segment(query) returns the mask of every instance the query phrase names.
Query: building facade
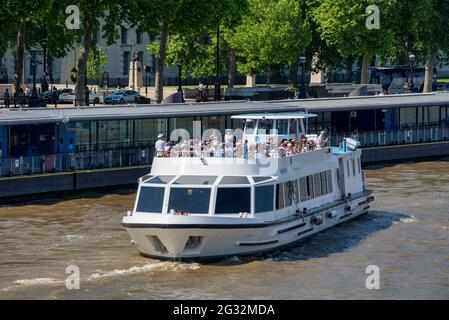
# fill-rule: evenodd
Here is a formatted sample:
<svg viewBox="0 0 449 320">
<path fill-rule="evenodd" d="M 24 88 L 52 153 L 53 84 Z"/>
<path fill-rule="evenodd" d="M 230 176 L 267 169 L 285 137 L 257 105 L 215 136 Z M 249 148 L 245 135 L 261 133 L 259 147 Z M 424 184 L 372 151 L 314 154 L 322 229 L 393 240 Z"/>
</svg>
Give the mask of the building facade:
<svg viewBox="0 0 449 320">
<path fill-rule="evenodd" d="M 130 73 L 130 67 L 133 57 L 137 57 L 144 68 L 149 66 L 152 73 L 144 75 L 149 84 L 154 84 L 154 76 L 156 69 L 156 58 L 147 49 L 151 40 L 147 33 L 141 31 L 137 28 L 131 28 L 123 24 L 118 31 L 120 36 L 117 42 L 112 45 L 108 46 L 105 39 L 102 38 L 100 30 L 92 39 L 98 48 L 103 48 L 108 58 L 108 63 L 104 70 L 106 75 L 98 84 L 101 85 L 127 87 L 129 83 Z M 47 73 L 48 72 L 52 78 L 50 82 L 56 84 L 61 84 L 74 85 L 69 74 L 76 64 L 79 54 L 80 48 L 78 43 L 73 49 L 68 52 L 64 58 L 49 60 Z M 23 84 L 31 84 L 33 81 L 33 76 L 31 68 L 31 63 L 34 59 L 38 61 L 36 76 L 39 84 L 44 71 L 43 61 L 44 57 L 41 47 L 34 50 L 26 51 L 24 61 L 24 75 Z M 14 68 L 14 60 L 11 52 L 8 52 L 0 62 L 0 82 L 5 83 L 11 83 L 13 78 Z M 168 68 L 166 72 L 166 77 L 177 77 L 177 72 L 176 68 Z M 94 85 L 98 82 L 92 80 L 88 82 Z"/>
</svg>

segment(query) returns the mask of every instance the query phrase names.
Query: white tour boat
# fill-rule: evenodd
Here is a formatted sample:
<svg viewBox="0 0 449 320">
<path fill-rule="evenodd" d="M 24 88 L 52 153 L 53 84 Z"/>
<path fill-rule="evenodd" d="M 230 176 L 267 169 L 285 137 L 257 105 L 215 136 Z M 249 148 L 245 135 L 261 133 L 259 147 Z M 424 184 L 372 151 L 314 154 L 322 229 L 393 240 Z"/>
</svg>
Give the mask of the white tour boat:
<svg viewBox="0 0 449 320">
<path fill-rule="evenodd" d="M 367 212 L 374 198 L 371 191 L 366 189 L 361 164 L 361 150 L 357 148 L 357 142 L 351 139 L 345 139 L 342 146 L 330 147 L 325 139 L 317 143 L 317 136 L 306 135 L 307 119 L 317 115 L 303 113 L 261 114 L 235 116 L 232 118 L 245 120 L 245 129 L 236 144 L 236 139 L 227 135 L 223 144 L 217 139 L 210 139 L 207 144 L 199 140 L 186 141 L 165 154 L 159 154 L 154 159 L 150 174 L 139 179 L 139 186 L 134 209 L 124 217 L 122 222 L 141 255 L 165 259 L 206 259 L 263 252 L 287 246 L 303 238 L 356 217 Z M 285 139 L 291 143 L 278 146 Z M 315 149 L 310 141 L 314 141 L 318 145 Z"/>
</svg>

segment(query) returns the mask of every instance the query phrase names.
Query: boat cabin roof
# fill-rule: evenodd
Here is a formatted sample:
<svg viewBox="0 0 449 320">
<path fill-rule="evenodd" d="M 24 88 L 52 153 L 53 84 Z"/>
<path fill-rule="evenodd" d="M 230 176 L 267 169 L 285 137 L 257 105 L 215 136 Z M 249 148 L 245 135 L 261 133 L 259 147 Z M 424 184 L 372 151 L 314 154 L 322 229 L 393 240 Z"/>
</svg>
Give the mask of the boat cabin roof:
<svg viewBox="0 0 449 320">
<path fill-rule="evenodd" d="M 262 113 L 258 114 L 250 114 L 236 115 L 231 117 L 234 119 L 239 119 L 250 120 L 248 119 L 257 120 L 264 119 L 268 120 L 272 120 L 299 119 L 305 119 L 312 118 L 317 116 L 316 114 L 304 113 Z"/>
</svg>

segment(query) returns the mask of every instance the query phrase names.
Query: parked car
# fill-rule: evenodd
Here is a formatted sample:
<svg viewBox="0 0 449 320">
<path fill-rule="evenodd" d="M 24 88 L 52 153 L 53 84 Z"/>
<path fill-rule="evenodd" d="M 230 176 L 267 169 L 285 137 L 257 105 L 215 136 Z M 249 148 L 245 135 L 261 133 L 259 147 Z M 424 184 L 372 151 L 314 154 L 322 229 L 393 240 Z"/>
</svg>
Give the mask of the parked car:
<svg viewBox="0 0 449 320">
<path fill-rule="evenodd" d="M 60 95 L 59 96 L 59 103 L 74 103 L 75 97 L 75 90 L 71 88 L 67 88 L 69 89 L 63 89 Z M 94 104 L 98 104 L 102 102 L 103 100 L 102 96 L 97 93 L 91 92 L 90 91 L 89 98 L 89 102 Z"/>
<path fill-rule="evenodd" d="M 138 91 L 131 90 L 118 90 L 109 94 L 105 99 L 105 103 L 108 104 L 119 104 L 132 103 L 136 103 L 136 98 L 139 99 L 140 95 L 136 92 Z"/>
<path fill-rule="evenodd" d="M 42 97 L 48 101 L 46 102 L 50 104 L 54 103 L 53 98 L 53 90 L 49 90 L 42 93 Z M 61 90 L 56 90 L 58 97 L 61 93 Z"/>
<path fill-rule="evenodd" d="M 135 103 L 140 104 L 149 104 L 151 103 L 151 99 L 141 95 L 139 95 L 135 97 Z"/>
</svg>

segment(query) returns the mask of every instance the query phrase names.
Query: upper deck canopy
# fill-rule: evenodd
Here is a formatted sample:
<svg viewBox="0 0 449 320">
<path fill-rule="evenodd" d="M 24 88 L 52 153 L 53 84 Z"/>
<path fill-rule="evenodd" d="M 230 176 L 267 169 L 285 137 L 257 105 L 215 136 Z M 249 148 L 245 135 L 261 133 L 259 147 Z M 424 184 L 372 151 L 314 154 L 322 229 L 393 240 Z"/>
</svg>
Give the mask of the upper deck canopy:
<svg viewBox="0 0 449 320">
<path fill-rule="evenodd" d="M 299 119 L 306 119 L 316 117 L 318 116 L 316 114 L 302 113 L 260 113 L 258 114 L 252 114 L 236 115 L 231 117 L 234 119 L 243 119 L 248 120 L 246 119 L 261 120 L 259 119 L 268 120 L 278 120 Z"/>
</svg>

